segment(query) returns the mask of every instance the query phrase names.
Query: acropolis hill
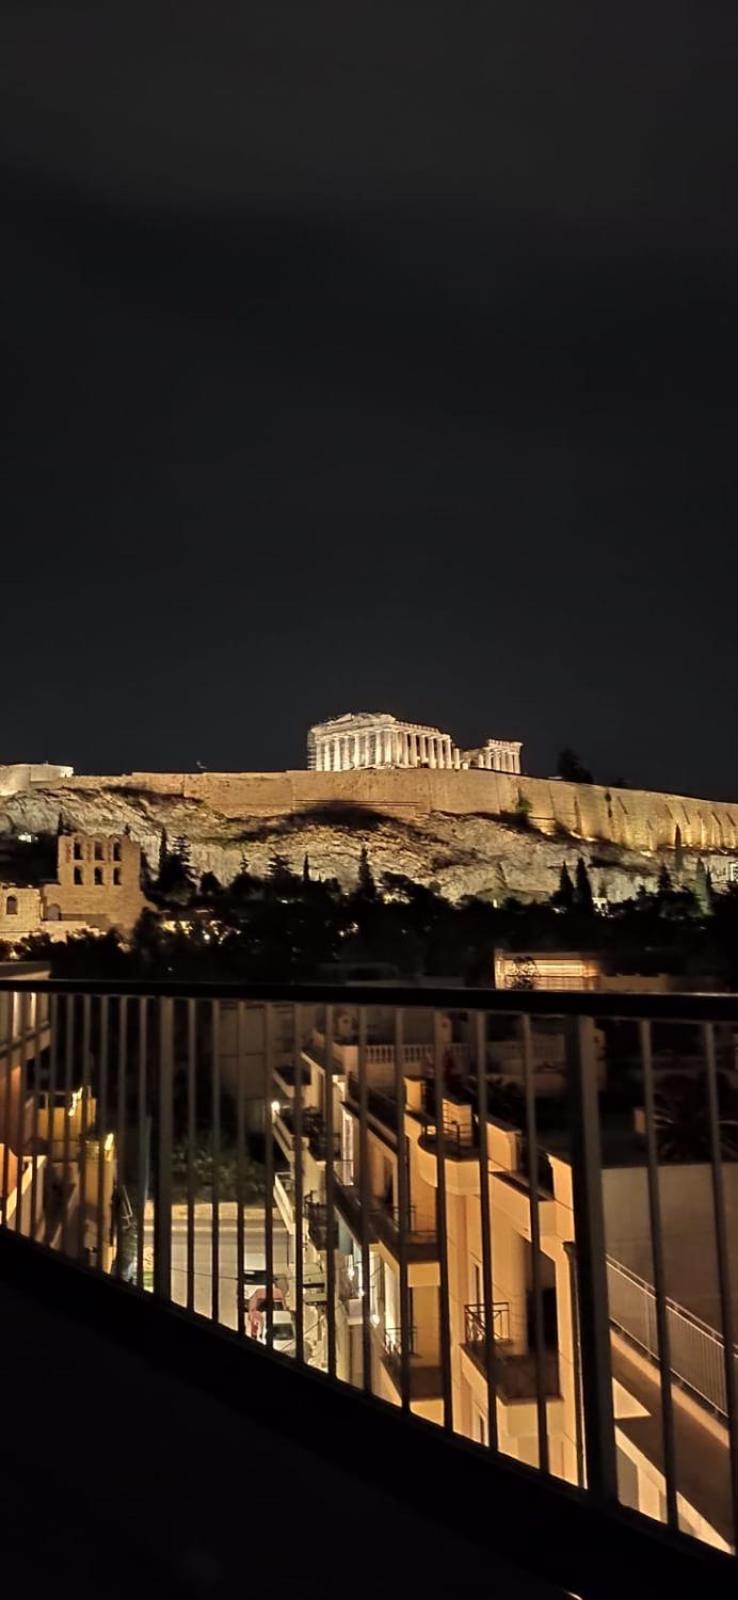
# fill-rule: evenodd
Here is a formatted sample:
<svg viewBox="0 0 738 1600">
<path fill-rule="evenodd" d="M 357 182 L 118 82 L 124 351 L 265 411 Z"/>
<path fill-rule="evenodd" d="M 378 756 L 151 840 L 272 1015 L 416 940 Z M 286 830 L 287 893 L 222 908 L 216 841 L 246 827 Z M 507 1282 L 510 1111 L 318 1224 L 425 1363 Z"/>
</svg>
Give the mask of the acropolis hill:
<svg viewBox="0 0 738 1600">
<path fill-rule="evenodd" d="M 738 805 L 632 789 L 617 790 L 476 768 L 388 766 L 341 770 L 302 770 L 260 773 L 131 773 L 114 776 L 73 775 L 69 769 L 20 766 L 0 768 L 0 833 L 55 833 L 59 825 L 94 834 L 121 834 L 127 827 L 154 868 L 163 834 L 188 837 L 196 871 L 212 871 L 225 883 L 237 873 L 244 853 L 253 872 L 262 873 L 277 850 L 298 870 L 308 853 L 313 873 L 353 885 L 360 846 L 366 843 L 376 877 L 385 871 L 404 873 L 421 883 L 433 883 L 453 901 L 473 892 L 494 898 L 548 896 L 557 888 L 562 860 L 574 864 L 581 854 L 591 867 L 594 891 L 616 901 L 634 894 L 640 884 L 653 887 L 663 860 L 669 865 L 679 835 L 686 873 L 693 872 L 700 856 L 710 868 L 716 886 L 735 876 L 738 859 Z"/>
</svg>

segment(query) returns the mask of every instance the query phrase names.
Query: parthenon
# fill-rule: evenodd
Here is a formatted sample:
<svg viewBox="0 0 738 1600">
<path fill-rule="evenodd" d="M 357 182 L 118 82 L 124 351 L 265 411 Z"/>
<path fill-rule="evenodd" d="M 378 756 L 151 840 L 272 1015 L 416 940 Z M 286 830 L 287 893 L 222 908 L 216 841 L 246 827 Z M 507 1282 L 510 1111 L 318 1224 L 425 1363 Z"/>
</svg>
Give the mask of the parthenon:
<svg viewBox="0 0 738 1600">
<path fill-rule="evenodd" d="M 467 750 L 460 749 L 449 735 L 434 727 L 402 721 L 388 713 L 357 712 L 345 714 L 310 727 L 307 743 L 308 770 L 337 771 L 376 767 L 420 767 L 458 769 L 478 768 L 505 773 L 520 773 L 521 742 L 489 739 L 482 746 Z"/>
</svg>

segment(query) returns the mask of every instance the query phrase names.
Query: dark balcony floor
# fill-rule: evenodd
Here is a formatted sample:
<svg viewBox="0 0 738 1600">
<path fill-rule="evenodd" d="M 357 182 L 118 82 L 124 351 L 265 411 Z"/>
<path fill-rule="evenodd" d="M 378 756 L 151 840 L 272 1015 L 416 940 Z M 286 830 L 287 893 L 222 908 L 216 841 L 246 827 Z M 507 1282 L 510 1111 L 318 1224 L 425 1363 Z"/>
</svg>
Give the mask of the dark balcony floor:
<svg viewBox="0 0 738 1600">
<path fill-rule="evenodd" d="M 557 1569 L 566 1568 L 567 1587 L 593 1600 L 620 1595 L 627 1552 L 632 1566 L 631 1600 L 652 1595 L 656 1572 L 668 1583 L 675 1561 L 694 1563 L 693 1580 L 714 1598 L 733 1587 L 734 1566 L 663 1544 L 625 1519 L 598 1511 L 522 1469 L 503 1467 L 474 1447 L 445 1439 L 438 1429 L 361 1398 L 144 1296 L 75 1269 L 25 1243 L 0 1235 L 0 1354 L 3 1388 L 0 1490 L 3 1511 L 2 1576 L 22 1580 L 24 1593 L 105 1597 L 186 1596 L 344 1597 L 400 1593 L 407 1581 L 432 1597 L 494 1592 L 512 1600 L 563 1600 Z M 589 1559 L 602 1579 L 585 1585 L 569 1563 Z M 613 1562 L 603 1557 L 608 1538 Z"/>
</svg>

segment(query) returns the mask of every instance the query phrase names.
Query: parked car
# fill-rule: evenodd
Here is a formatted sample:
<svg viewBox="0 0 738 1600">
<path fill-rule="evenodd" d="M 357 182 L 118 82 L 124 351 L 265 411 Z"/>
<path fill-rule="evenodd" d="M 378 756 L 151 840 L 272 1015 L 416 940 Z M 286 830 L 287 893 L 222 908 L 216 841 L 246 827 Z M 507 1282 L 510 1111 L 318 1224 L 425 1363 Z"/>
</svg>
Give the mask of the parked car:
<svg viewBox="0 0 738 1600">
<path fill-rule="evenodd" d="M 296 1327 L 292 1313 L 283 1306 L 277 1310 L 276 1304 L 273 1315 L 273 1349 L 281 1354 L 295 1356 L 296 1352 Z M 266 1316 L 264 1317 L 262 1330 L 259 1336 L 262 1342 L 266 1344 L 267 1336 Z"/>
</svg>

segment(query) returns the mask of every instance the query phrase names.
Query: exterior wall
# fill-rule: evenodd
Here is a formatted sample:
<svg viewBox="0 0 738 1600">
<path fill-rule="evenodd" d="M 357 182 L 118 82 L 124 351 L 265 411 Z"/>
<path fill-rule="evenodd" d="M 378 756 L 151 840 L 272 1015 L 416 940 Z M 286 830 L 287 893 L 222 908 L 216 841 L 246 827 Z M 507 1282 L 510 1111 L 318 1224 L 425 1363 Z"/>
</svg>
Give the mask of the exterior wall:
<svg viewBox="0 0 738 1600">
<path fill-rule="evenodd" d="M 57 882 L 44 887 L 44 909 L 46 917 L 55 906 L 63 918 L 90 919 L 104 925 L 132 929 L 146 904 L 140 885 L 141 848 L 126 836 L 110 837 L 76 834 L 61 836 L 59 840 Z"/>
<path fill-rule="evenodd" d="M 338 772 L 296 771 L 277 773 L 221 773 L 171 774 L 139 772 L 112 777 L 74 776 L 64 784 L 68 790 L 133 789 L 197 800 L 228 817 L 289 815 L 315 807 L 360 807 L 409 818 L 434 814 L 503 816 L 514 813 L 521 797 L 529 803 L 531 825 L 554 835 L 558 828 L 590 841 L 603 840 L 638 849 L 673 848 L 678 825 L 685 849 L 704 851 L 738 851 L 738 804 L 634 789 L 622 790 L 478 770 L 390 768 Z"/>
<path fill-rule="evenodd" d="M 50 787 L 64 781 L 73 775 L 73 767 L 45 763 L 37 764 L 20 763 L 11 765 L 0 766 L 0 795 L 11 795 L 24 792 L 33 787 Z"/>
<path fill-rule="evenodd" d="M 41 891 L 35 887 L 26 887 L 9 884 L 0 884 L 0 939 L 15 941 L 40 931 L 43 911 Z"/>
</svg>

